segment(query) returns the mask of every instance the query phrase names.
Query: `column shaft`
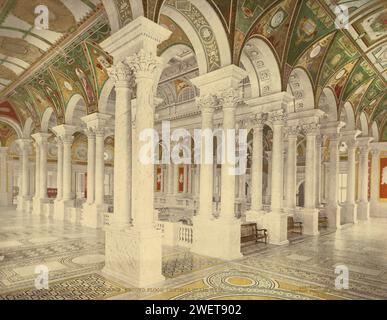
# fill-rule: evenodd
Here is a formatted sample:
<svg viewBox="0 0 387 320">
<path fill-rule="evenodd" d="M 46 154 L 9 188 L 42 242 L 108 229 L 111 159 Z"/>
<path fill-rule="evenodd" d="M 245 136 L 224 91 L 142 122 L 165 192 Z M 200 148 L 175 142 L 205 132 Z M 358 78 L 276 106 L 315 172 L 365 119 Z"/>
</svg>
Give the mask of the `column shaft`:
<svg viewBox="0 0 387 320">
<path fill-rule="evenodd" d="M 290 133 L 288 136 L 288 141 L 287 164 L 287 184 L 286 191 L 287 195 L 286 198 L 287 202 L 286 205 L 289 210 L 294 210 L 296 206 L 296 174 L 297 168 L 296 155 L 297 139 L 297 135 Z"/>
<path fill-rule="evenodd" d="M 262 182 L 263 160 L 263 124 L 261 123 L 254 128 L 253 137 L 253 152 L 252 156 L 251 179 L 251 210 L 257 212 L 262 210 Z"/>
<path fill-rule="evenodd" d="M 88 150 L 87 177 L 87 203 L 89 204 L 93 204 L 95 199 L 95 172 L 96 150 L 96 144 L 95 133 L 90 130 L 87 132 L 88 142 Z"/>
<path fill-rule="evenodd" d="M 306 153 L 305 176 L 305 208 L 310 209 L 315 209 L 315 176 L 316 172 L 315 167 L 315 160 L 316 142 L 316 138 L 315 134 L 311 133 L 306 135 Z"/>
<path fill-rule="evenodd" d="M 39 198 L 42 199 L 46 199 L 47 197 L 47 150 L 48 146 L 47 143 L 47 139 L 46 141 L 42 141 L 40 144 L 40 162 L 39 171 L 40 169 L 39 176 Z"/>
<path fill-rule="evenodd" d="M 63 143 L 61 139 L 57 137 L 57 151 L 58 149 L 57 156 L 57 195 L 56 199 L 60 201 L 63 197 Z"/>
<path fill-rule="evenodd" d="M 95 153 L 96 157 L 95 166 L 95 201 L 97 205 L 104 205 L 104 177 L 105 173 L 104 158 L 104 129 L 100 129 L 96 131 L 96 148 Z"/>
<path fill-rule="evenodd" d="M 271 185 L 271 210 L 274 212 L 278 212 L 282 209 L 283 190 L 282 181 L 283 163 L 283 159 L 282 148 L 283 150 L 282 141 L 282 131 L 283 125 L 279 123 L 273 123 L 273 145 L 272 152 Z"/>
<path fill-rule="evenodd" d="M 63 143 L 63 198 L 64 200 L 68 200 L 72 199 L 72 192 L 71 188 L 72 176 L 72 169 L 71 152 L 71 148 L 73 140 L 73 136 L 72 136 L 67 135 L 62 137 Z"/>
</svg>

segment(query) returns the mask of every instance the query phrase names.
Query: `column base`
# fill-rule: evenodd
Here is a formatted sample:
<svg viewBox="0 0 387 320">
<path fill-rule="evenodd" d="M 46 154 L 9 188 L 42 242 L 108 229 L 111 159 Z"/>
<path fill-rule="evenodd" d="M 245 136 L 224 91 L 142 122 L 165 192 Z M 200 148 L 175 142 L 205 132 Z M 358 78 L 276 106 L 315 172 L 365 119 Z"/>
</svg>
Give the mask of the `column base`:
<svg viewBox="0 0 387 320">
<path fill-rule="evenodd" d="M 369 220 L 370 214 L 370 206 L 368 201 L 366 202 L 360 201 L 357 206 L 357 216 L 359 220 Z"/>
<path fill-rule="evenodd" d="M 4 193 L 0 193 L 0 206 L 10 206 L 12 204 L 11 201 L 11 197 L 9 193 L 5 192 Z"/>
<path fill-rule="evenodd" d="M 318 227 L 318 217 L 319 213 L 318 209 L 310 208 L 312 209 L 306 208 L 302 208 L 300 211 L 302 215 L 303 221 L 303 231 L 305 235 L 312 235 L 314 236 L 319 234 Z"/>
<path fill-rule="evenodd" d="M 330 205 L 328 204 L 325 209 L 328 221 L 328 228 L 333 229 L 340 229 L 341 227 L 341 207 L 337 205 Z"/>
<path fill-rule="evenodd" d="M 66 200 L 60 199 L 62 200 L 55 200 L 54 205 L 54 218 L 60 220 L 66 221 L 70 221 L 70 215 L 67 209 L 73 206 L 74 204 L 74 200 Z"/>
<path fill-rule="evenodd" d="M 161 233 L 154 229 L 149 229 L 143 230 L 133 227 L 126 229 L 109 226 L 105 226 L 105 265 L 102 272 L 105 276 L 114 280 L 118 280 L 126 285 L 130 287 L 147 287 L 151 285 L 159 283 L 165 280 L 162 274 L 162 256 Z"/>
<path fill-rule="evenodd" d="M 226 260 L 234 260 L 242 257 L 241 251 L 241 242 L 240 244 L 241 232 L 240 221 L 237 219 L 232 219 L 228 220 L 224 219 L 207 219 L 198 217 L 193 219 L 193 244 L 191 251 L 197 254 L 221 259 Z"/>
<path fill-rule="evenodd" d="M 85 203 L 82 208 L 83 209 L 82 218 L 82 225 L 92 228 L 97 229 L 102 228 L 104 225 L 104 213 L 107 212 L 107 207 L 106 205 L 102 205 L 92 204 Z"/>
<path fill-rule="evenodd" d="M 268 243 L 276 245 L 285 245 L 289 243 L 287 236 L 287 219 L 288 215 L 284 213 L 275 211 L 271 211 L 271 212 L 266 214 L 266 223 L 268 231 Z"/>
<path fill-rule="evenodd" d="M 342 221 L 341 220 L 342 224 L 355 223 L 356 225 L 357 221 L 357 204 L 351 203 L 344 203 L 344 204 L 341 209 L 342 211 L 341 217 Z"/>
</svg>

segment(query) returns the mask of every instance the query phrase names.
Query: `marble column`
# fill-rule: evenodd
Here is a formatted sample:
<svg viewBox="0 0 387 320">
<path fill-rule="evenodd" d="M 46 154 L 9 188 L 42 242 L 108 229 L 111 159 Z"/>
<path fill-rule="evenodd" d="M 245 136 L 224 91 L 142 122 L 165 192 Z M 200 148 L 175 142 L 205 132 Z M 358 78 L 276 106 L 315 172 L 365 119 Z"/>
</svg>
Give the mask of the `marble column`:
<svg viewBox="0 0 387 320">
<path fill-rule="evenodd" d="M 31 142 L 31 139 L 17 139 L 17 143 L 20 149 L 21 154 L 20 155 L 20 159 L 21 165 L 20 163 L 21 187 L 19 193 L 17 209 L 18 211 L 22 211 L 30 213 L 32 209 L 29 181 L 29 165 L 28 167 L 29 159 L 28 160 Z"/>
<path fill-rule="evenodd" d="M 286 116 L 283 110 L 278 110 L 270 113 L 270 118 L 273 128 L 272 166 L 271 181 L 271 210 L 268 223 L 270 227 L 269 234 L 269 240 L 271 244 L 282 245 L 288 243 L 287 236 L 287 214 L 283 213 L 282 209 L 283 203 L 283 181 L 282 177 L 283 169 L 283 127 Z"/>
<path fill-rule="evenodd" d="M 197 103 L 201 110 L 201 130 L 202 138 L 201 136 L 200 154 L 201 158 L 200 162 L 199 197 L 199 210 L 195 218 L 196 223 L 198 223 L 197 219 L 208 220 L 213 218 L 213 199 L 214 177 L 213 153 L 209 154 L 208 153 L 211 148 L 213 142 L 212 139 L 212 135 L 206 135 L 206 133 L 212 132 L 213 126 L 213 117 L 216 104 L 215 97 L 210 94 L 209 95 L 201 96 L 197 99 Z"/>
<path fill-rule="evenodd" d="M 338 205 L 338 195 L 339 173 L 339 150 L 340 136 L 337 134 L 329 134 L 329 151 L 330 155 L 329 164 L 328 171 L 329 169 L 328 178 L 329 184 L 327 201 L 326 212 L 328 220 L 328 224 L 329 228 L 339 229 L 341 225 L 341 216 L 340 209 Z"/>
<path fill-rule="evenodd" d="M 104 206 L 104 178 L 105 174 L 104 151 L 104 147 L 105 131 L 103 127 L 101 127 L 95 130 L 96 134 L 96 151 L 95 170 L 96 168 L 95 177 L 95 183 L 96 181 L 95 190 L 95 202 L 97 206 Z"/>
<path fill-rule="evenodd" d="M 297 163 L 297 155 L 296 151 L 297 147 L 297 142 L 298 128 L 293 126 L 286 127 L 286 133 L 288 141 L 287 160 L 287 168 L 286 173 L 287 177 L 286 182 L 286 208 L 289 213 L 294 213 L 296 206 L 296 185 Z"/>
<path fill-rule="evenodd" d="M 370 203 L 370 214 L 372 214 L 372 212 L 377 212 L 379 208 L 379 187 L 380 175 L 379 170 L 380 162 L 379 164 L 380 154 L 380 150 L 377 148 L 373 148 L 371 143 L 370 145 L 371 147 L 371 153 L 372 157 L 371 164 L 371 182 Z"/>
<path fill-rule="evenodd" d="M 35 141 L 36 149 L 36 156 L 35 189 L 35 196 L 33 199 L 33 208 L 32 213 L 38 215 L 44 214 L 43 205 L 48 201 L 47 190 L 47 153 L 49 133 L 37 133 L 32 135 Z"/>
<path fill-rule="evenodd" d="M 9 190 L 7 180 L 8 182 L 8 174 L 7 157 L 8 147 L 0 147 L 0 206 L 7 206 L 11 204 L 10 201 L 10 195 L 11 190 Z"/>
<path fill-rule="evenodd" d="M 255 117 L 252 121 L 253 131 L 253 145 L 251 169 L 251 208 L 246 214 L 246 221 L 256 222 L 261 226 L 260 217 L 263 213 L 263 178 L 262 174 L 263 170 L 263 129 L 264 123 L 267 119 L 266 115 L 260 113 L 255 115 Z"/>
<path fill-rule="evenodd" d="M 359 142 L 360 155 L 359 164 L 359 190 L 358 188 L 359 196 L 359 201 L 357 209 L 357 216 L 359 220 L 368 220 L 370 212 L 369 211 L 368 191 L 369 181 L 369 172 L 368 168 L 369 158 L 369 142 L 373 139 L 368 137 L 362 137 L 358 138 Z"/>
<path fill-rule="evenodd" d="M 226 220 L 231 221 L 235 220 L 235 173 L 232 172 L 235 170 L 235 159 L 230 159 L 230 157 L 235 156 L 235 140 L 236 136 L 235 131 L 235 109 L 240 100 L 239 92 L 234 89 L 228 89 L 221 93 L 221 102 L 223 110 L 223 128 L 226 140 L 227 141 L 223 141 L 222 150 L 224 162 L 221 167 L 221 209 L 220 218 Z M 233 142 L 233 146 L 229 145 Z"/>
<path fill-rule="evenodd" d="M 59 125 L 52 128 L 58 138 L 60 138 L 62 145 L 58 144 L 58 176 L 62 171 L 62 178 L 58 179 L 58 183 L 59 187 L 62 186 L 61 193 L 61 198 L 56 200 L 54 204 L 54 218 L 62 219 L 66 221 L 70 219 L 71 215 L 68 209 L 69 208 L 74 206 L 74 195 L 72 191 L 72 158 L 71 149 L 74 137 L 73 138 L 73 134 L 77 131 L 77 127 L 70 125 Z M 60 156 L 61 150 L 63 146 L 63 153 L 61 157 Z M 59 160 L 62 159 L 62 162 Z"/>
<path fill-rule="evenodd" d="M 214 170 L 210 160 L 207 162 L 208 166 L 204 165 L 202 160 L 200 171 L 200 211 L 199 215 L 206 215 L 206 218 L 198 218 L 194 220 L 194 240 L 192 251 L 198 254 L 219 258 L 226 260 L 232 260 L 241 256 L 240 249 L 240 221 L 235 216 L 235 174 L 234 170 L 235 165 L 230 157 L 221 164 L 221 197 L 220 212 L 217 219 L 213 218 L 212 200 L 214 181 Z M 219 103 L 219 107 L 223 107 L 223 130 L 235 130 L 235 108 L 240 98 L 238 90 L 240 81 L 246 77 L 246 72 L 235 65 L 231 65 L 207 74 L 202 75 L 191 80 L 199 88 L 201 96 L 211 96 L 216 95 Z M 213 154 L 213 150 L 206 149 L 206 154 L 208 159 L 212 158 Z M 223 145 L 222 151 L 227 153 L 226 141 L 222 141 Z M 235 138 L 229 141 L 234 144 L 227 147 L 234 147 L 235 152 Z M 213 132 L 210 129 L 211 133 L 207 138 L 212 139 Z M 223 132 L 225 136 L 231 132 Z M 205 117 L 204 112 L 201 117 Z"/>
<path fill-rule="evenodd" d="M 74 137 L 71 135 L 64 135 L 66 136 L 62 136 L 63 146 L 63 199 L 65 200 L 69 200 L 73 199 L 73 195 L 71 186 L 72 182 L 72 166 L 71 149 Z"/>
<path fill-rule="evenodd" d="M 356 156 L 357 144 L 355 140 L 351 139 L 350 141 L 347 141 L 348 150 L 347 173 L 348 173 L 347 178 L 347 195 L 346 200 L 344 204 L 344 214 L 342 217 L 344 223 L 357 223 L 357 205 L 355 201 L 356 189 Z"/>
<path fill-rule="evenodd" d="M 322 154 L 322 149 L 321 145 L 322 141 L 321 135 L 317 135 L 316 138 L 316 147 L 315 168 L 316 173 L 315 190 L 315 202 L 316 208 L 319 208 L 321 203 L 321 178 L 322 180 L 321 168 L 322 164 L 321 160 Z"/>
<path fill-rule="evenodd" d="M 270 204 L 271 198 L 271 193 L 272 175 L 272 151 L 266 151 L 266 156 L 268 164 L 267 181 L 265 196 L 266 200 L 266 204 Z"/>
<path fill-rule="evenodd" d="M 62 200 L 63 196 L 63 143 L 60 137 L 56 137 L 57 147 L 57 194 L 55 202 Z"/>
<path fill-rule="evenodd" d="M 35 149 L 35 191 L 33 199 L 33 201 L 35 201 L 39 199 L 40 187 L 40 146 L 38 141 L 36 140 L 33 144 L 33 145 Z M 40 214 L 40 211 L 36 212 L 35 213 L 35 208 L 33 205 L 33 208 L 32 213 L 36 214 Z"/>
<path fill-rule="evenodd" d="M 94 113 L 81 118 L 87 124 L 88 138 L 88 159 L 91 158 L 88 162 L 87 195 L 87 201 L 83 206 L 83 224 L 92 228 L 102 228 L 104 223 L 104 215 L 107 210 L 107 207 L 104 202 L 104 179 L 105 175 L 104 152 L 104 145 L 106 129 L 111 116 L 106 114 L 98 113 Z"/>
<path fill-rule="evenodd" d="M 114 160 L 114 213 L 112 217 L 115 225 L 120 226 L 130 226 L 132 219 L 131 208 L 132 188 L 131 184 L 132 178 L 132 114 L 132 107 L 131 103 L 133 83 L 133 76 L 131 70 L 126 64 L 120 62 L 108 69 L 109 76 L 114 81 L 116 94 L 115 117 L 114 133 L 115 137 Z"/>
<path fill-rule="evenodd" d="M 114 186 L 114 213 L 113 223 L 105 228 L 105 266 L 102 271 L 105 276 L 116 279 L 129 286 L 145 287 L 163 280 L 162 269 L 161 233 L 154 228 L 154 210 L 153 206 L 154 184 L 154 162 L 147 163 L 140 159 L 140 150 L 145 143 L 138 137 L 143 134 L 145 129 L 150 130 L 154 128 L 154 89 L 156 85 L 157 75 L 161 74 L 161 70 L 155 70 L 161 60 L 157 56 L 157 45 L 168 38 L 172 32 L 144 17 L 140 16 L 100 43 L 101 47 L 113 57 L 114 64 L 108 75 L 115 80 L 116 90 L 115 135 Z M 131 85 L 128 79 L 134 79 L 137 85 L 137 96 L 132 151 L 131 118 Z M 135 155 L 132 162 L 131 154 Z"/>
<path fill-rule="evenodd" d="M 88 147 L 87 162 L 87 202 L 85 202 L 89 205 L 93 204 L 95 200 L 95 171 L 96 149 L 96 140 L 94 131 L 92 129 L 88 128 L 86 132 L 88 142 L 87 147 Z"/>
<path fill-rule="evenodd" d="M 142 142 L 141 134 L 150 129 L 154 129 L 154 101 L 153 88 L 155 80 L 155 72 L 160 62 L 158 58 L 152 53 L 141 49 L 138 53 L 128 58 L 127 61 L 129 65 L 133 70 L 137 87 L 137 106 L 142 106 L 136 108 L 135 129 L 136 139 L 137 143 L 134 152 L 137 156 L 133 164 L 133 181 L 137 187 L 132 189 L 132 206 L 134 226 L 140 229 L 148 230 L 152 229 L 154 214 L 154 162 L 141 158 L 141 150 L 143 146 Z M 155 145 L 154 136 L 148 136 L 150 145 Z"/>
<path fill-rule="evenodd" d="M 316 199 L 315 195 L 316 179 L 316 169 L 315 165 L 316 159 L 316 137 L 318 133 L 318 125 L 315 123 L 310 123 L 303 126 L 303 130 L 306 136 L 306 149 L 305 178 L 305 204 L 303 210 L 302 209 L 304 228 L 304 233 L 308 235 L 319 235 L 318 226 L 318 211 L 316 208 Z"/>
</svg>

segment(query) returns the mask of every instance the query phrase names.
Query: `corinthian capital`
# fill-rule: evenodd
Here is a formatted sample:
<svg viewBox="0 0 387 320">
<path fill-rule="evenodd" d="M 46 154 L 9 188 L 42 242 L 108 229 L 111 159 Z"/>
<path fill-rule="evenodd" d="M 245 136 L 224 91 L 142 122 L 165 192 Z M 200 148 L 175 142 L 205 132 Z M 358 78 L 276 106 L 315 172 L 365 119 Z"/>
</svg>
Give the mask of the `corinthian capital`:
<svg viewBox="0 0 387 320">
<path fill-rule="evenodd" d="M 265 113 L 259 113 L 255 114 L 254 118 L 250 120 L 250 124 L 253 128 L 258 130 L 262 130 L 264 125 L 268 118 L 268 115 Z"/>
<path fill-rule="evenodd" d="M 205 94 L 207 95 L 202 95 L 196 98 L 196 103 L 203 113 L 204 112 L 213 112 L 216 107 L 217 103 L 217 100 L 215 95 L 211 94 Z"/>
<path fill-rule="evenodd" d="M 274 124 L 283 124 L 287 117 L 285 112 L 283 111 L 285 110 L 279 109 L 281 110 L 277 110 L 270 113 L 269 117 L 270 121 Z"/>
<path fill-rule="evenodd" d="M 306 123 L 301 125 L 302 131 L 305 135 L 317 135 L 319 132 L 320 125 L 316 123 Z"/>
<path fill-rule="evenodd" d="M 133 87 L 134 82 L 134 78 L 133 73 L 131 69 L 128 65 L 123 62 L 119 62 L 119 63 L 111 67 L 106 69 L 110 78 L 112 78 L 116 85 L 123 85 L 127 87 Z"/>
<path fill-rule="evenodd" d="M 160 58 L 154 55 L 153 53 L 145 51 L 146 50 L 142 49 L 139 52 L 127 58 L 126 57 L 126 62 L 130 68 L 136 76 L 145 74 L 152 75 L 158 65 L 160 65 Z"/>
<path fill-rule="evenodd" d="M 242 101 L 242 97 L 241 90 L 237 89 L 229 88 L 222 91 L 219 96 L 220 103 L 222 104 L 223 108 L 232 108 L 236 107 L 236 105 Z"/>
<path fill-rule="evenodd" d="M 298 134 L 300 131 L 300 127 L 298 126 L 287 126 L 284 130 L 285 137 L 287 138 L 292 137 L 297 138 Z"/>
</svg>

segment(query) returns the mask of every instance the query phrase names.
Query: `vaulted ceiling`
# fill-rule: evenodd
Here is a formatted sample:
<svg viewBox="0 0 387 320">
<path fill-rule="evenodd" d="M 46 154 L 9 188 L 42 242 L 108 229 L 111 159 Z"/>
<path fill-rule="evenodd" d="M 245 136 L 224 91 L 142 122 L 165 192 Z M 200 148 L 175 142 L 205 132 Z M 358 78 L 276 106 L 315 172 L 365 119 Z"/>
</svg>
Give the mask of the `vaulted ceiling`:
<svg viewBox="0 0 387 320">
<path fill-rule="evenodd" d="M 44 0 L 0 0 L 0 99 L 7 100 L 21 124 L 29 117 L 33 118 L 37 128 L 46 109 L 51 106 L 55 111 L 59 123 L 63 122 L 67 104 L 75 94 L 81 95 L 86 103 L 88 113 L 95 112 L 100 93 L 108 77 L 99 61 L 109 58 L 97 45 L 118 28 L 130 22 L 138 11 L 173 31 L 171 38 L 160 45 L 160 54 L 175 44 L 182 44 L 195 51 L 190 38 L 194 35 L 185 33 L 180 21 L 172 19 L 167 13 L 174 10 L 188 23 L 202 43 L 209 72 L 222 66 L 222 44 L 216 41 L 214 23 L 207 18 L 202 3 L 207 2 L 217 16 L 228 40 L 231 62 L 239 66 L 243 48 L 249 39 L 257 37 L 265 40 L 273 50 L 281 72 L 282 90 L 286 90 L 292 72 L 296 67 L 305 70 L 311 83 L 316 107 L 324 88 L 331 88 L 336 100 L 339 116 L 344 104 L 350 102 L 358 119 L 364 111 L 369 125 L 377 122 L 381 139 L 387 141 L 387 98 L 386 94 L 387 70 L 387 3 L 382 0 L 229 0 L 141 0 Z M 35 16 L 33 10 L 37 4 L 46 4 L 51 12 L 49 30 L 36 30 L 34 23 Z M 336 14 L 335 9 L 338 4 L 347 6 L 349 10 L 349 29 L 338 29 L 335 24 Z M 117 19 L 107 19 L 113 9 Z"/>
</svg>

